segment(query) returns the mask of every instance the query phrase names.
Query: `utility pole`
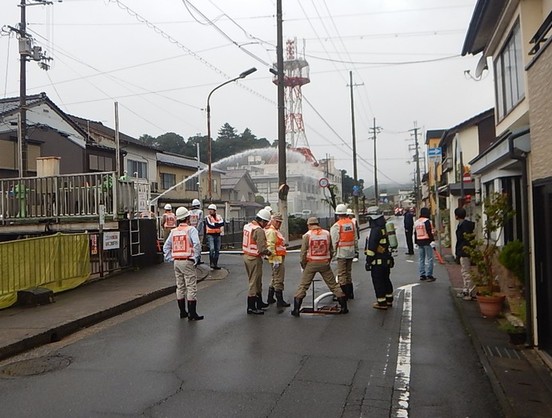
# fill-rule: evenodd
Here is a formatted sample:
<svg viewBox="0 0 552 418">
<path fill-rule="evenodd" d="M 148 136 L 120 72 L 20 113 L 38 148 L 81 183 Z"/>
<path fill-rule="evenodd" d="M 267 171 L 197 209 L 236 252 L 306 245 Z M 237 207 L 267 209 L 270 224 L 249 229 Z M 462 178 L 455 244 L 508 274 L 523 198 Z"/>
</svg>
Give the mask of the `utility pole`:
<svg viewBox="0 0 552 418">
<path fill-rule="evenodd" d="M 20 0 L 20 22 L 18 28 L 7 26 L 11 31 L 17 33 L 19 37 L 20 71 L 20 93 L 18 127 L 18 143 L 19 155 L 18 159 L 19 163 L 19 177 L 26 177 L 28 173 L 28 151 L 27 134 L 26 111 L 26 65 L 28 58 L 38 62 L 41 69 L 48 70 L 50 65 L 46 63 L 52 59 L 46 56 L 46 53 L 42 53 L 42 48 L 38 46 L 32 46 L 32 38 L 26 33 L 26 7 L 34 5 L 48 5 L 53 3 L 51 1 L 41 0 L 29 0 L 33 2 L 27 4 L 25 0 Z"/>
<path fill-rule="evenodd" d="M 354 102 L 353 87 L 360 86 L 364 84 L 353 84 L 353 80 L 352 71 L 349 72 L 350 78 L 350 85 L 349 83 L 350 91 L 351 112 L 352 134 L 353 161 L 353 174 L 354 178 L 353 195 L 353 201 L 354 211 L 356 219 L 359 219 L 358 208 L 358 196 L 359 192 L 358 187 L 357 157 L 356 148 L 355 119 L 354 116 Z"/>
<path fill-rule="evenodd" d="M 286 160 L 286 136 L 285 113 L 284 69 L 283 50 L 283 31 L 282 8 L 282 0 L 277 0 L 277 11 L 276 15 L 277 19 L 277 81 L 278 125 L 278 178 L 279 182 L 278 195 L 278 208 L 283 217 L 281 231 L 287 241 L 289 240 L 288 217 L 287 195 L 290 187 L 287 185 Z"/>
<path fill-rule="evenodd" d="M 377 145 L 376 147 L 377 139 L 377 134 L 381 132 L 382 128 L 377 126 L 376 125 L 376 119 L 374 116 L 373 121 L 373 126 L 370 130 L 372 134 L 372 138 L 374 142 L 373 146 L 374 150 L 374 191 L 376 203 L 374 204 L 378 205 L 379 199 L 378 181 L 377 172 Z"/>
<path fill-rule="evenodd" d="M 420 175 L 419 154 L 418 131 L 419 129 L 416 122 L 414 122 L 414 128 L 410 131 L 414 131 L 415 147 L 415 151 L 416 173 L 416 207 L 419 211 L 421 204 L 421 179 Z"/>
</svg>

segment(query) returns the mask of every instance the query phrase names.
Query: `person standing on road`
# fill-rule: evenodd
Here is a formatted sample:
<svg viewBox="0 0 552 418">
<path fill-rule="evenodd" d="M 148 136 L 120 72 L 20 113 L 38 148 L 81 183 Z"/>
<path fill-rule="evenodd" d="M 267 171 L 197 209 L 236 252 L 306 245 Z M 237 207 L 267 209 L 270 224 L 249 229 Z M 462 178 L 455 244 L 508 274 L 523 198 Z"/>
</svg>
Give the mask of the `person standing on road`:
<svg viewBox="0 0 552 418">
<path fill-rule="evenodd" d="M 220 270 L 218 263 L 221 245 L 221 233 L 224 226 L 224 221 L 221 216 L 216 213 L 217 208 L 215 204 L 210 204 L 208 207 L 208 215 L 205 219 L 205 230 L 209 251 L 209 255 L 210 267 L 215 270 Z"/>
<path fill-rule="evenodd" d="M 390 249 L 389 242 L 385 225 L 386 221 L 380 210 L 377 214 L 369 216 L 371 230 L 365 246 L 366 263 L 365 266 L 366 271 L 371 271 L 371 275 L 377 301 L 373 306 L 376 309 L 385 310 L 392 306 L 393 302 L 393 287 L 390 278 L 390 271 L 394 264 L 394 260 Z"/>
<path fill-rule="evenodd" d="M 410 208 L 405 212 L 404 217 L 404 226 L 407 246 L 408 250 L 406 254 L 409 255 L 414 255 L 413 244 L 413 240 L 414 218 L 414 209 Z"/>
<path fill-rule="evenodd" d="M 172 210 L 172 205 L 168 203 L 164 206 L 164 213 L 161 220 L 161 225 L 163 229 L 163 236 L 164 242 L 166 242 L 171 231 L 171 230 L 177 226 L 176 217 Z"/>
<path fill-rule="evenodd" d="M 288 307 L 291 305 L 283 299 L 285 268 L 284 264 L 286 253 L 285 238 L 279 230 L 283 221 L 283 217 L 280 213 L 276 213 L 271 216 L 271 220 L 268 227 L 265 229 L 265 233 L 267 242 L 267 247 L 271 254 L 268 258 L 268 261 L 272 267 L 272 277 L 268 292 L 268 305 L 277 302 L 277 307 Z"/>
<path fill-rule="evenodd" d="M 457 295 L 465 300 L 471 300 L 472 298 L 471 271 L 471 264 L 468 252 L 467 253 L 466 248 L 471 246 L 469 234 L 473 234 L 475 227 L 475 223 L 466 219 L 466 210 L 463 208 L 456 208 L 454 212 L 458 224 L 456 230 L 456 238 L 455 255 L 461 266 L 461 274 L 463 281 L 463 287 L 462 292 Z"/>
<path fill-rule="evenodd" d="M 340 204 L 336 206 L 335 213 L 339 219 L 334 223 L 330 229 L 330 234 L 334 252 L 337 259 L 337 273 L 338 281 L 343 291 L 346 295 L 348 299 L 354 299 L 354 295 L 352 277 L 352 263 L 354 258 L 358 256 L 358 240 L 355 225 L 351 219 L 347 216 L 347 208 L 345 204 Z"/>
<path fill-rule="evenodd" d="M 201 208 L 201 202 L 197 199 L 193 199 L 192 201 L 190 213 L 190 218 L 189 222 L 191 226 L 195 227 L 198 231 L 200 243 L 203 243 L 205 225 L 204 227 L 204 218 L 203 211 Z M 201 260 L 201 252 L 200 254 L 200 259 L 199 264 L 203 264 Z"/>
<path fill-rule="evenodd" d="M 434 263 L 433 252 L 435 246 L 433 228 L 432 222 L 429 218 L 430 214 L 429 208 L 425 207 L 420 209 L 420 217 L 414 222 L 415 236 L 415 242 L 419 248 L 419 268 L 420 280 L 423 281 L 432 282 L 436 280 L 433 274 Z"/>
<path fill-rule="evenodd" d="M 198 315 L 196 310 L 197 304 L 197 281 L 196 268 L 198 264 L 201 248 L 197 229 L 188 224 L 190 213 L 185 207 L 179 207 L 176 212 L 176 217 L 178 226 L 171 231 L 168 238 L 165 242 L 163 248 L 164 257 L 167 262 L 174 262 L 174 268 L 176 280 L 176 295 L 181 318 L 187 318 L 191 321 L 204 320 L 204 316 Z M 188 307 L 189 314 L 186 310 L 186 300 Z"/>
<path fill-rule="evenodd" d="M 266 237 L 264 229 L 270 220 L 270 214 L 266 209 L 261 209 L 257 214 L 255 219 L 243 227 L 243 240 L 242 245 L 244 262 L 249 284 L 248 289 L 247 310 L 247 314 L 251 314 L 260 315 L 264 314 L 263 309 L 270 306 L 262 301 L 262 271 L 263 257 L 271 255 L 266 243 Z"/>
<path fill-rule="evenodd" d="M 302 242 L 300 254 L 300 263 L 303 271 L 300 283 L 294 297 L 294 307 L 291 313 L 294 317 L 299 317 L 302 302 L 313 280 L 316 273 L 320 273 L 324 281 L 330 290 L 336 297 L 340 305 L 342 314 L 348 314 L 347 298 L 346 295 L 336 281 L 330 263 L 334 253 L 331 243 L 330 233 L 319 226 L 319 220 L 315 217 L 310 217 L 307 221 L 308 231 L 302 237 Z"/>
</svg>

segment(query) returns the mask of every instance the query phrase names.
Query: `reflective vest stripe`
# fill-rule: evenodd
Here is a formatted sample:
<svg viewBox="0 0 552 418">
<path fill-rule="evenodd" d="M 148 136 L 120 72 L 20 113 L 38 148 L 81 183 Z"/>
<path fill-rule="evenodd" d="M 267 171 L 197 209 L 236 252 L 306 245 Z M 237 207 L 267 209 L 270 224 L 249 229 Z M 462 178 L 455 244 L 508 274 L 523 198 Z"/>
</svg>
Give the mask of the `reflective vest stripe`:
<svg viewBox="0 0 552 418">
<path fill-rule="evenodd" d="M 277 236 L 275 250 L 275 255 L 280 256 L 285 256 L 287 252 L 287 250 L 285 246 L 285 239 L 281 232 L 271 225 L 268 229 L 273 229 L 276 233 Z"/>
</svg>

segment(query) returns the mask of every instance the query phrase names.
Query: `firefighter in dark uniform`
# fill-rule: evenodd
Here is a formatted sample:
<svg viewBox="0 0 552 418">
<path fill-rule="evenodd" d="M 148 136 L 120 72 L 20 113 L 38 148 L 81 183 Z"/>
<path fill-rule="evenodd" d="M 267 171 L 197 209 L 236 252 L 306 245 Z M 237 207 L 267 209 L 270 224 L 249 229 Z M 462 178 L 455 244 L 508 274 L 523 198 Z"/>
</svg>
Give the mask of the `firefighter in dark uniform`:
<svg viewBox="0 0 552 418">
<path fill-rule="evenodd" d="M 390 278 L 390 271 L 394 264 L 393 257 L 389 247 L 389 243 L 385 226 L 386 221 L 382 213 L 379 210 L 378 213 L 369 217 L 371 230 L 370 235 L 366 242 L 365 250 L 366 258 L 366 262 L 365 267 L 367 271 L 371 271 L 371 275 L 377 301 L 373 306 L 376 309 L 385 310 L 392 306 L 393 300 L 393 287 Z"/>
</svg>

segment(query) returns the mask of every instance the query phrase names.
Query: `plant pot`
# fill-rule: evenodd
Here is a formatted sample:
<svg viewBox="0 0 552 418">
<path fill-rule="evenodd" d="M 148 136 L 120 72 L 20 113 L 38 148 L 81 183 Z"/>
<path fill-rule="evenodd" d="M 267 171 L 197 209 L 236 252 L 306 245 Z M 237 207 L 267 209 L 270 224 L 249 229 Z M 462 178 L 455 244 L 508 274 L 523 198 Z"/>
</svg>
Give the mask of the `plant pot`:
<svg viewBox="0 0 552 418">
<path fill-rule="evenodd" d="M 495 318 L 501 313 L 504 300 L 505 300 L 505 295 L 491 295 L 489 296 L 477 295 L 477 299 L 482 316 L 488 318 Z"/>
</svg>

